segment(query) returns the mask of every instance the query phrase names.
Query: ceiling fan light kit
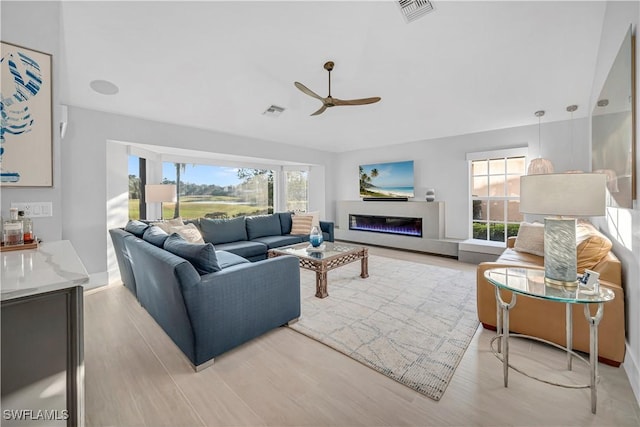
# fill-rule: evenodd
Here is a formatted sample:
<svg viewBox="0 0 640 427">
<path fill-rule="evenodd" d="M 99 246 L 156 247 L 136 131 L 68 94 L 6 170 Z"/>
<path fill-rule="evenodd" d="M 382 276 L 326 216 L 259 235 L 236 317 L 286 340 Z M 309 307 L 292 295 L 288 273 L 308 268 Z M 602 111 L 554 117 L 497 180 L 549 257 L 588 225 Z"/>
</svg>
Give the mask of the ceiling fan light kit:
<svg viewBox="0 0 640 427">
<path fill-rule="evenodd" d="M 331 96 L 331 72 L 336 64 L 332 61 L 329 61 L 324 64 L 324 69 L 328 71 L 328 95 L 325 99 L 309 89 L 301 83 L 294 81 L 294 85 L 301 91 L 307 95 L 322 101 L 323 105 L 318 110 L 311 114 L 312 116 L 321 114 L 328 108 L 336 106 L 355 105 L 362 105 L 375 103 L 381 100 L 381 97 L 376 97 L 347 100 L 342 100 Z"/>
</svg>

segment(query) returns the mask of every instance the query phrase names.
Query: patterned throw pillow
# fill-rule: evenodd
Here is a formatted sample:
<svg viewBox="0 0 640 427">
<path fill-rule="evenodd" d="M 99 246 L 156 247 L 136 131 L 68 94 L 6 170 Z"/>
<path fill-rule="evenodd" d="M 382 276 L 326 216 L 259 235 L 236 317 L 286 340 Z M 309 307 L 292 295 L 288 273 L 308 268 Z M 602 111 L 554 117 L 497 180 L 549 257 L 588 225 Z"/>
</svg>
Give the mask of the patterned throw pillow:
<svg viewBox="0 0 640 427">
<path fill-rule="evenodd" d="M 187 242 L 192 243 L 198 243 L 203 244 L 205 243 L 201 233 L 194 223 L 190 223 L 180 226 L 172 226 L 170 229 L 170 233 L 177 233 L 184 238 Z"/>
<path fill-rule="evenodd" d="M 544 224 L 540 223 L 533 223 L 521 222 L 514 248 L 515 251 L 529 253 L 543 257 L 544 255 Z"/>
<path fill-rule="evenodd" d="M 311 215 L 299 215 L 297 214 L 292 216 L 292 225 L 291 234 L 298 235 L 306 235 L 310 234 L 312 226 L 313 218 Z"/>
<path fill-rule="evenodd" d="M 177 226 L 181 226 L 185 225 L 181 217 L 178 217 L 178 218 L 167 220 L 160 221 L 151 223 L 150 225 L 158 226 L 159 227 L 169 234 L 171 234 L 172 233 L 171 228 Z"/>
</svg>

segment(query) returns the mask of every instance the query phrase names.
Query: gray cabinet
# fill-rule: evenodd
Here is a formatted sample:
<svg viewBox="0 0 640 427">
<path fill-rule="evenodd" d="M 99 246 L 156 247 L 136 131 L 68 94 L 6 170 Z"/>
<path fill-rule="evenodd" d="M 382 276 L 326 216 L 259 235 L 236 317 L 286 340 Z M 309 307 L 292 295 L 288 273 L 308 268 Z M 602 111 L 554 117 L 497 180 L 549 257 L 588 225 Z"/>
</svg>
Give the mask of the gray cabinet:
<svg viewBox="0 0 640 427">
<path fill-rule="evenodd" d="M 81 284 L 88 281 L 88 276 L 70 243 L 63 241 L 41 246 L 39 249 L 2 253 L 2 298 L 0 311 L 1 323 L 1 389 L 2 425 L 63 425 L 71 426 L 84 425 L 83 290 Z"/>
</svg>

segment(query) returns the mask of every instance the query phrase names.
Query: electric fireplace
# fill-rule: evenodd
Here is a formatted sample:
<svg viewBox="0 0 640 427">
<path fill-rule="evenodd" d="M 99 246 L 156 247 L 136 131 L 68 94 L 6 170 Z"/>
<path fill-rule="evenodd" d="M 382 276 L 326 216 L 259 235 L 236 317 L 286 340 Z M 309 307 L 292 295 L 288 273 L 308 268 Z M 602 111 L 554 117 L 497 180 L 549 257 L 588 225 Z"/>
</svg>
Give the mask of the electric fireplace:
<svg viewBox="0 0 640 427">
<path fill-rule="evenodd" d="M 422 237 L 422 218 L 407 217 L 349 214 L 349 230 L 373 232 L 402 235 L 416 237 Z"/>
</svg>

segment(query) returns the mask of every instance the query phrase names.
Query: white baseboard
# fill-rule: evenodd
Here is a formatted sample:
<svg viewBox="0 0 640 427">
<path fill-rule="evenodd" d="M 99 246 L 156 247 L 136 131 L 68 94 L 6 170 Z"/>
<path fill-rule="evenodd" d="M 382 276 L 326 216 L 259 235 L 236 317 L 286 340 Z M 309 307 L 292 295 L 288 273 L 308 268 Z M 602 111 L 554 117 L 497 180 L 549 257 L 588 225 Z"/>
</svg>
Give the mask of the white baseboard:
<svg viewBox="0 0 640 427">
<path fill-rule="evenodd" d="M 635 396 L 638 404 L 640 407 L 640 366 L 638 362 L 634 357 L 634 356 L 629 350 L 629 345 L 627 342 L 627 349 L 625 355 L 625 359 L 622 365 L 626 373 Z"/>
<path fill-rule="evenodd" d="M 109 281 L 108 277 L 108 273 L 106 271 L 102 272 L 89 274 L 89 283 L 84 286 L 85 290 L 90 289 L 96 288 L 108 285 Z"/>
</svg>

